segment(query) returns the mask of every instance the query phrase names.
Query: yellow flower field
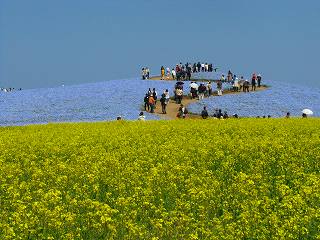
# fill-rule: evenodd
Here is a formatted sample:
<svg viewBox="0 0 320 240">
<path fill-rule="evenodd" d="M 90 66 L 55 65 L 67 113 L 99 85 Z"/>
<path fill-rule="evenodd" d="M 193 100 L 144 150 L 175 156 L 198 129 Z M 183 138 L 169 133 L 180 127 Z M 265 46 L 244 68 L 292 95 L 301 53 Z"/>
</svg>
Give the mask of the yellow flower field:
<svg viewBox="0 0 320 240">
<path fill-rule="evenodd" d="M 0 239 L 320 239 L 320 119 L 231 119 L 227 120 L 188 120 L 132 122 L 123 121 L 99 123 L 72 123 L 0 128 Z"/>
</svg>

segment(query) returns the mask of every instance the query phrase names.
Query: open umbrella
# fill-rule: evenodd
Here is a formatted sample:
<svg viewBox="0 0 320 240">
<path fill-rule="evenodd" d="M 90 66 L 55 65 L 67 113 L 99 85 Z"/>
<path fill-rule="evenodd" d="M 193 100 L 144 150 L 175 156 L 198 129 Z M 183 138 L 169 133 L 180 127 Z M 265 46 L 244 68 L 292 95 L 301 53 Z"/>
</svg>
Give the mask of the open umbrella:
<svg viewBox="0 0 320 240">
<path fill-rule="evenodd" d="M 313 113 L 313 111 L 309 109 L 303 109 L 302 112 L 303 113 L 307 115 L 312 115 Z"/>
<path fill-rule="evenodd" d="M 195 83 L 191 83 L 190 86 L 192 88 L 198 89 L 198 85 Z"/>
<path fill-rule="evenodd" d="M 183 85 L 185 83 L 183 82 L 180 81 L 176 82 L 176 85 Z"/>
</svg>

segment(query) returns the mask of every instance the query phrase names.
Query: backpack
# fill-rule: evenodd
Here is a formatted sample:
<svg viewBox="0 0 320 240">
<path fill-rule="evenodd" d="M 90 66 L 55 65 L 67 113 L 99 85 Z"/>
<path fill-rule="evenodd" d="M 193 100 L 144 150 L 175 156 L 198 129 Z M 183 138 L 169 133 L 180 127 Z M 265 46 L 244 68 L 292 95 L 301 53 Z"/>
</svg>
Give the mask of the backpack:
<svg viewBox="0 0 320 240">
<path fill-rule="evenodd" d="M 166 98 L 165 97 L 161 97 L 160 101 L 163 105 L 166 101 Z"/>
</svg>

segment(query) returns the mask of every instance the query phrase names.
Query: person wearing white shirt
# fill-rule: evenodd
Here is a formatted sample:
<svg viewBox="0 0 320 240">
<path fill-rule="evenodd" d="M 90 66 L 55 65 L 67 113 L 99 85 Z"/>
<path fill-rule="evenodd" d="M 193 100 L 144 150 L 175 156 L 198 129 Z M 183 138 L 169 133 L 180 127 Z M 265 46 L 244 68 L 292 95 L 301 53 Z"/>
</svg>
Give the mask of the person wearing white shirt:
<svg viewBox="0 0 320 240">
<path fill-rule="evenodd" d="M 208 65 L 209 64 L 205 63 L 205 72 L 208 72 Z"/>
<path fill-rule="evenodd" d="M 140 121 L 145 121 L 145 117 L 143 113 L 144 112 L 140 112 L 138 119 Z"/>
<path fill-rule="evenodd" d="M 239 80 L 237 76 L 234 81 L 233 86 L 234 91 L 238 92 L 239 90 L 239 86 L 240 88 L 239 84 Z"/>
<path fill-rule="evenodd" d="M 176 70 L 175 72 L 174 67 L 171 72 L 173 80 L 177 79 L 176 78 Z"/>
<path fill-rule="evenodd" d="M 166 104 L 168 104 L 170 100 L 169 90 L 167 88 L 164 92 L 166 100 Z"/>
</svg>

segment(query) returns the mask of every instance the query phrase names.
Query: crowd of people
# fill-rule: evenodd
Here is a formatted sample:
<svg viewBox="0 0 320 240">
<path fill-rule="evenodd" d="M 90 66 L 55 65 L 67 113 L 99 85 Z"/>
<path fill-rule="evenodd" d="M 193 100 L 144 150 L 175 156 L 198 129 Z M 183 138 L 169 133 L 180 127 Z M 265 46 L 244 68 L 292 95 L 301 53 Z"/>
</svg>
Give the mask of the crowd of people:
<svg viewBox="0 0 320 240">
<path fill-rule="evenodd" d="M 170 78 L 177 80 L 173 92 L 174 96 L 173 98 L 176 103 L 180 105 L 177 115 L 178 118 L 184 118 L 187 116 L 188 112 L 187 108 L 182 104 L 183 97 L 185 97 L 184 92 L 184 86 L 186 82 L 180 80 L 191 80 L 191 74 L 195 72 L 209 72 L 216 71 L 218 68 L 213 68 L 213 64 L 202 63 L 198 62 L 193 64 L 187 63 L 183 65 L 182 63 L 176 65 L 173 69 L 161 67 L 161 79 Z M 217 94 L 218 96 L 222 95 L 224 82 L 232 86 L 230 89 L 236 92 L 241 91 L 245 92 L 256 91 L 257 89 L 262 87 L 262 78 L 261 74 L 252 73 L 250 81 L 242 76 L 239 78 L 229 70 L 226 76 L 222 74 L 220 79 L 214 81 L 216 84 Z M 154 87 L 151 91 L 150 87 L 144 98 L 144 107 L 145 111 L 148 111 L 153 114 L 158 98 L 160 99 L 162 113 L 165 114 L 167 113 L 166 109 L 170 99 L 168 88 L 159 97 L 157 92 Z M 191 81 L 189 85 L 190 91 L 187 95 L 191 98 L 201 100 L 212 95 L 213 93 L 212 80 L 205 83 L 198 83 L 195 81 Z M 205 106 L 201 113 L 201 117 L 204 119 L 211 117 L 219 119 L 227 119 L 229 116 L 227 112 L 220 109 L 215 109 L 211 115 Z M 148 79 L 150 72 L 148 68 L 143 68 L 143 79 Z M 146 119 L 142 111 L 139 116 L 139 120 Z M 271 118 L 271 115 L 266 115 L 264 116 L 257 116 L 257 118 Z M 230 117 L 235 118 L 239 117 L 236 113 Z M 289 111 L 285 116 L 287 118 L 291 117 Z M 304 112 L 301 117 L 306 118 L 307 116 Z"/>
<path fill-rule="evenodd" d="M 221 77 L 217 82 L 217 89 L 220 90 L 222 89 L 222 83 L 226 82 L 227 83 L 231 84 L 232 86 L 233 91 L 238 91 L 249 92 L 250 90 L 250 83 L 248 79 L 245 79 L 242 75 L 239 80 L 239 78 L 229 70 L 226 78 L 223 74 Z M 251 79 L 251 91 L 256 91 L 257 87 L 260 88 L 261 86 L 262 78 L 261 74 L 259 74 L 253 73 Z"/>
<path fill-rule="evenodd" d="M 215 109 L 214 113 L 212 115 L 213 118 L 220 119 L 228 119 L 229 117 L 229 116 L 227 112 L 227 111 L 222 112 L 222 110 L 220 109 Z M 202 112 L 201 111 L 201 116 L 203 119 L 207 119 L 209 116 L 209 114 L 206 106 L 204 106 Z M 233 115 L 234 118 L 238 118 L 238 115 L 236 114 Z"/>
<path fill-rule="evenodd" d="M 23 89 L 21 88 L 17 89 L 13 88 L 9 87 L 11 88 L 0 88 L 0 91 L 7 92 L 15 91 L 16 90 L 20 91 Z"/>
<path fill-rule="evenodd" d="M 201 62 L 191 64 L 191 63 L 182 64 L 181 61 L 178 65 L 177 63 L 176 66 L 172 68 L 162 66 L 160 70 L 161 74 L 161 80 L 168 79 L 172 76 L 172 79 L 181 80 L 190 80 L 192 75 L 192 73 L 203 72 L 210 72 L 217 71 L 218 68 L 214 68 L 212 63 L 199 63 Z"/>
<path fill-rule="evenodd" d="M 143 80 L 151 78 L 150 77 L 150 69 L 147 67 L 143 67 L 142 69 L 141 76 L 142 74 L 142 78 Z"/>
<path fill-rule="evenodd" d="M 227 112 L 227 111 L 222 112 L 222 110 L 220 109 L 215 109 L 213 113 L 213 114 L 210 115 L 208 111 L 206 106 L 204 106 L 202 112 L 201 110 L 201 115 L 202 119 L 206 119 L 210 117 L 214 119 L 218 119 L 239 118 L 238 114 L 234 114 L 230 117 Z M 185 119 L 188 113 L 189 113 L 187 108 L 182 104 L 181 104 L 178 110 L 177 117 L 180 118 Z M 147 119 L 146 118 L 143 111 L 141 111 L 138 116 L 137 120 L 141 121 L 145 121 Z M 266 118 L 271 118 L 271 115 L 263 115 L 262 117 L 258 116 L 255 118 L 261 118 L 265 119 Z M 291 116 L 290 112 L 287 112 L 285 116 L 285 118 L 290 118 Z M 303 113 L 302 114 L 302 118 L 307 118 L 307 114 Z M 122 120 L 124 119 L 120 116 L 119 116 L 115 119 L 118 120 Z"/>
<path fill-rule="evenodd" d="M 154 113 L 155 107 L 156 109 L 156 105 L 158 98 L 158 94 L 155 88 L 154 87 L 151 91 L 151 88 L 149 88 L 144 97 L 144 110 L 146 111 L 150 111 L 150 113 Z M 167 89 L 165 89 L 161 95 L 159 100 L 161 104 L 163 114 L 166 114 L 166 108 L 169 103 L 170 97 L 169 90 Z"/>
</svg>

